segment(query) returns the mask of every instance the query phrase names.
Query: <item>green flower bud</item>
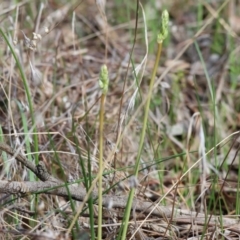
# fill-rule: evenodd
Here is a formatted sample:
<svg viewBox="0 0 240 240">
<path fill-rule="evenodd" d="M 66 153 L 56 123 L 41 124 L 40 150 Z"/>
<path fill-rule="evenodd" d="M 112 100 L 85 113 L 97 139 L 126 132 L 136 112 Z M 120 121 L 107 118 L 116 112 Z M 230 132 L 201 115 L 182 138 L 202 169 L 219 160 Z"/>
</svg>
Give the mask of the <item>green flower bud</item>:
<svg viewBox="0 0 240 240">
<path fill-rule="evenodd" d="M 168 35 L 168 31 L 169 19 L 169 15 L 167 10 L 164 10 L 162 14 L 162 19 L 160 29 L 160 31 L 158 35 L 158 40 L 157 38 L 158 43 L 162 43 L 164 39 L 166 39 Z"/>
<path fill-rule="evenodd" d="M 108 70 L 106 65 L 103 65 L 101 68 L 99 79 L 99 84 L 102 91 L 102 93 L 106 95 L 108 90 L 109 80 L 108 74 Z"/>
</svg>

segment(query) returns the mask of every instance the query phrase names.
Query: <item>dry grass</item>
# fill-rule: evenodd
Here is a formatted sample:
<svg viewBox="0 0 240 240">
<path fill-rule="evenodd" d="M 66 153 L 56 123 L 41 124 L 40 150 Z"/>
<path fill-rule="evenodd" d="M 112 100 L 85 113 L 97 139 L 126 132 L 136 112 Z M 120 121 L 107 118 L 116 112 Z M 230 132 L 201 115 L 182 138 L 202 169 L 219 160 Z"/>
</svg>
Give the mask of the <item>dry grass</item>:
<svg viewBox="0 0 240 240">
<path fill-rule="evenodd" d="M 118 239 L 129 189 L 136 188 L 133 209 L 128 230 L 128 239 L 239 239 L 240 227 L 238 221 L 240 209 L 239 194 L 239 113 L 240 109 L 239 94 L 239 19 L 237 10 L 238 1 L 183 1 L 142 1 L 147 20 L 145 23 L 141 7 L 136 15 L 136 2 L 109 1 L 104 6 L 104 1 L 92 1 L 73 2 L 54 1 L 22 1 L 16 2 L 2 1 L 0 10 L 1 28 L 11 43 L 27 78 L 33 104 L 35 124 L 32 118 L 24 84 L 12 53 L 2 37 L 0 43 L 1 65 L 0 94 L 0 148 L 2 152 L 0 158 L 0 235 L 2 239 L 93 239 L 92 231 L 97 230 L 97 180 L 99 152 L 99 114 L 101 93 L 98 82 L 101 65 L 106 64 L 110 75 L 110 84 L 105 104 L 104 136 L 103 217 L 103 239 Z M 143 112 L 156 53 L 156 37 L 162 5 L 168 9 L 171 18 L 170 37 L 164 46 L 151 103 L 148 126 L 141 159 L 141 169 L 137 180 L 133 175 L 143 118 Z M 69 228 L 78 210 L 82 210 L 73 229 Z M 93 191 L 90 200 L 86 197 L 91 184 Z M 147 25 L 147 43 L 144 35 Z M 89 201 L 83 205 L 84 198 Z"/>
</svg>

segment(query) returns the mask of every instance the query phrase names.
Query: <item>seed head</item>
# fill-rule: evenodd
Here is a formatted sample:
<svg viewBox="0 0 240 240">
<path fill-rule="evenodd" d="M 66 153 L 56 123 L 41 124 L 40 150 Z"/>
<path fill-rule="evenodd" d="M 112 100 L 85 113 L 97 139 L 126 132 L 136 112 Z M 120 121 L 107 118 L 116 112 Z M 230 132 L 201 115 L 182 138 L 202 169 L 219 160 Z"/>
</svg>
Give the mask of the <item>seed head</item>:
<svg viewBox="0 0 240 240">
<path fill-rule="evenodd" d="M 169 14 L 167 10 L 164 10 L 162 14 L 162 19 L 160 29 L 160 31 L 158 35 L 158 40 L 157 38 L 158 43 L 162 43 L 164 39 L 165 40 L 167 38 L 168 34 L 169 17 Z"/>
<path fill-rule="evenodd" d="M 101 68 L 99 79 L 99 84 L 102 91 L 102 93 L 106 95 L 108 90 L 109 80 L 108 74 L 108 70 L 106 65 L 103 65 Z"/>
</svg>

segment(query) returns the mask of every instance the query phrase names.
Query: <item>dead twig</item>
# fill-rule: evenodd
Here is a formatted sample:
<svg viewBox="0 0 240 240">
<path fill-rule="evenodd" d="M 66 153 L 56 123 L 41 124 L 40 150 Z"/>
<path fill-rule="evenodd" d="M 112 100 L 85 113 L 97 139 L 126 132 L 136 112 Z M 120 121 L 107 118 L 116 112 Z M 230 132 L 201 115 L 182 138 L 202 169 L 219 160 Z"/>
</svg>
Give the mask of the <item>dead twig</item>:
<svg viewBox="0 0 240 240">
<path fill-rule="evenodd" d="M 71 185 L 71 183 L 65 183 L 55 178 L 49 174 L 45 166 L 44 162 L 40 162 L 36 167 L 34 163 L 28 161 L 20 152 L 15 157 L 17 161 L 21 162 L 23 165 L 35 173 L 36 175 L 42 182 L 33 182 L 27 181 L 23 182 L 11 181 L 0 181 L 0 192 L 8 194 L 14 194 L 22 196 L 25 194 L 37 193 L 41 193 L 55 195 L 64 197 L 69 198 L 69 196 L 73 199 L 77 201 L 82 201 L 86 195 L 86 191 L 84 187 L 80 186 L 76 187 Z M 152 216 L 163 218 L 172 218 L 172 222 L 179 222 L 192 224 L 192 223 L 204 226 L 207 220 L 205 219 L 209 219 L 209 226 L 213 226 L 230 227 L 236 231 L 240 231 L 240 225 L 238 221 L 234 219 L 221 217 L 221 222 L 219 216 L 206 216 L 204 214 L 193 212 L 186 210 L 176 209 L 172 210 L 172 207 L 160 206 L 155 207 L 155 203 L 143 201 L 135 198 L 133 202 L 134 210 L 137 212 L 146 213 L 150 213 L 152 210 Z M 125 209 L 128 197 L 126 196 L 121 196 L 105 195 L 103 198 L 103 206 L 108 208 L 110 199 L 112 204 L 111 207 Z M 0 142 L 0 150 L 4 151 L 13 156 L 15 155 L 14 150 L 9 146 Z M 96 201 L 98 195 L 96 191 L 93 191 L 92 196 Z"/>
</svg>

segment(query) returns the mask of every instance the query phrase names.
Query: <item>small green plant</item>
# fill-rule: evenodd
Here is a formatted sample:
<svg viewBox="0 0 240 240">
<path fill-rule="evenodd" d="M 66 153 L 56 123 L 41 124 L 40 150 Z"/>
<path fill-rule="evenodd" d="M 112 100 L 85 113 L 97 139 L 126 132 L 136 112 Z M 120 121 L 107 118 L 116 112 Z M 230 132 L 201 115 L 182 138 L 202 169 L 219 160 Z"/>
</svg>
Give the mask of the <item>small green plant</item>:
<svg viewBox="0 0 240 240">
<path fill-rule="evenodd" d="M 23 68 L 15 52 L 14 48 L 6 35 L 2 29 L 0 29 L 0 33 L 4 39 L 8 46 L 16 62 L 17 68 L 19 69 L 20 75 L 24 85 L 24 89 L 26 93 L 29 107 L 30 112 L 31 116 L 33 133 L 34 133 L 33 137 L 34 143 L 34 149 L 36 153 L 35 156 L 35 163 L 38 164 L 38 137 L 37 133 L 35 116 L 34 111 L 32 99 L 30 92 L 30 88 Z M 37 43 L 35 42 L 34 42 L 35 44 Z M 35 47 L 37 46 L 35 45 L 34 45 Z M 31 45 L 30 42 L 29 44 Z M 32 44 L 32 41 L 31 42 Z"/>
<path fill-rule="evenodd" d="M 29 108 L 31 117 L 32 125 L 31 130 L 27 128 L 27 123 L 26 125 L 27 120 L 21 112 L 24 127 L 24 131 L 28 134 L 29 132 L 33 132 L 33 141 L 35 153 L 34 155 L 35 159 L 35 164 L 38 164 L 39 160 L 38 141 L 38 137 L 37 132 L 35 115 L 32 98 L 31 96 L 30 89 L 24 70 L 18 57 L 14 49 L 14 47 L 7 36 L 1 28 L 0 29 L 0 33 L 4 39 L 11 52 L 14 59 L 16 63 L 16 65 L 20 73 L 21 78 L 23 82 L 24 88 L 24 90 L 26 94 Z M 35 50 L 32 48 L 36 48 L 36 43 L 37 45 L 36 39 L 29 40 L 28 38 L 27 47 L 31 50 Z M 35 195 L 31 206 L 32 210 L 36 212 L 36 208 L 38 201 L 38 197 L 39 196 Z M 26 145 L 28 152 L 30 151 L 30 145 L 28 139 L 28 135 L 26 135 L 25 139 Z M 34 174 L 30 173 L 30 178 L 31 180 L 35 180 L 35 178 Z M 31 224 L 35 224 L 32 221 Z M 25 43 L 26 45 L 26 40 Z"/>
<path fill-rule="evenodd" d="M 106 65 L 103 65 L 100 72 L 99 83 L 100 87 L 102 91 L 100 107 L 99 120 L 99 171 L 98 190 L 98 239 L 101 240 L 102 238 L 102 195 L 103 191 L 102 186 L 103 163 L 103 143 L 104 123 L 104 107 L 106 95 L 108 91 L 109 79 L 108 74 L 108 70 Z"/>
<path fill-rule="evenodd" d="M 164 39 L 166 39 L 168 35 L 169 15 L 167 10 L 164 10 L 162 14 L 162 19 L 159 33 L 157 37 L 157 41 L 158 47 L 157 54 L 152 74 L 150 81 L 149 90 L 146 101 L 144 114 L 143 125 L 141 132 L 140 140 L 137 157 L 134 172 L 134 176 L 136 180 L 137 178 L 140 164 L 140 160 L 144 142 L 145 135 L 147 127 L 149 109 L 153 90 L 154 82 L 156 75 L 157 70 L 159 63 L 162 50 L 162 46 Z M 127 232 L 131 209 L 135 190 L 135 187 L 133 186 L 130 191 L 126 208 L 124 215 L 123 223 L 120 229 L 119 235 L 118 239 L 122 239 L 122 240 L 126 239 Z"/>
</svg>

